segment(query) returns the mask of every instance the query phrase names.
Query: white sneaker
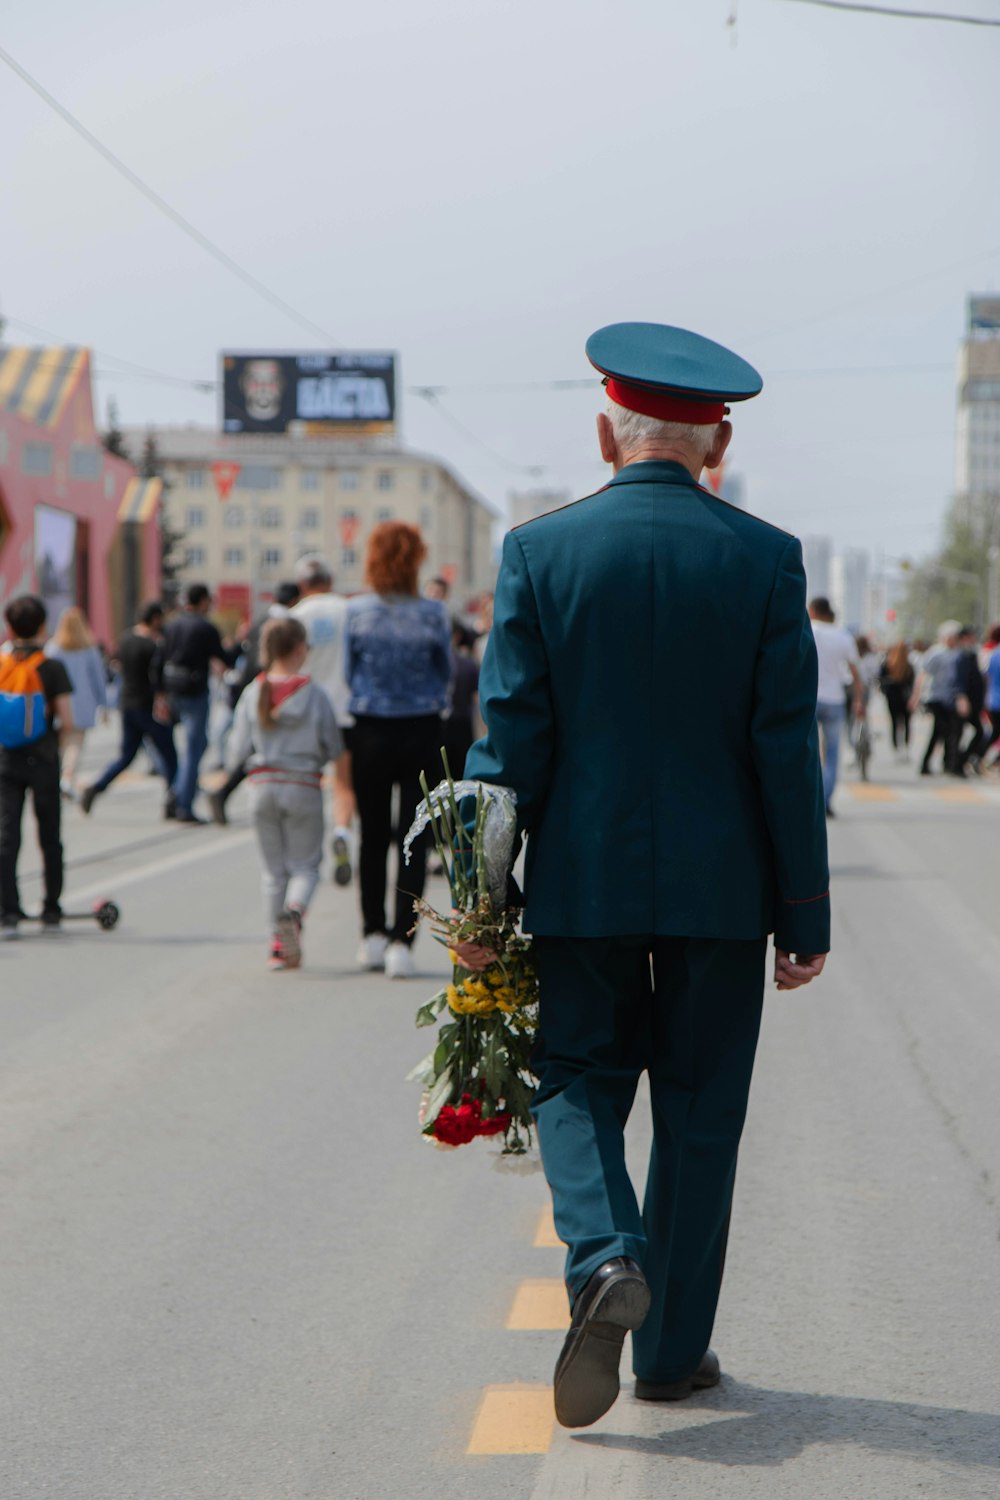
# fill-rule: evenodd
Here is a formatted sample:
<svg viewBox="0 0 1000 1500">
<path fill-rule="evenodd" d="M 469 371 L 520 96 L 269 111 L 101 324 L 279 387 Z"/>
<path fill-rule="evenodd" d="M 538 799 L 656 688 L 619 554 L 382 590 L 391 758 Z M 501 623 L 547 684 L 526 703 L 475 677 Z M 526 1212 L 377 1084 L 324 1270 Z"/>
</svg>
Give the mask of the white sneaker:
<svg viewBox="0 0 1000 1500">
<path fill-rule="evenodd" d="M 385 973 L 387 978 L 396 979 L 405 979 L 414 977 L 416 973 L 416 968 L 411 948 L 403 943 L 395 942 L 390 944 L 385 955 Z"/>
<path fill-rule="evenodd" d="M 363 937 L 357 952 L 357 961 L 360 967 L 373 972 L 385 968 L 388 940 L 384 934 L 376 933 Z"/>
</svg>

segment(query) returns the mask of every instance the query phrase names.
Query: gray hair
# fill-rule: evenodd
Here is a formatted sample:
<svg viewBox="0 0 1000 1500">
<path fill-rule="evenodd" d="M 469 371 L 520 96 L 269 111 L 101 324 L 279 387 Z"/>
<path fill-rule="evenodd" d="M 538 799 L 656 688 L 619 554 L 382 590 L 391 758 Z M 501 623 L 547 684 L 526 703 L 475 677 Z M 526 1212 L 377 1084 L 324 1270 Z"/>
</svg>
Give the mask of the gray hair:
<svg viewBox="0 0 1000 1500">
<path fill-rule="evenodd" d="M 937 638 L 940 643 L 944 644 L 950 638 L 961 634 L 961 622 L 954 620 L 946 620 L 939 625 L 937 633 Z"/>
<path fill-rule="evenodd" d="M 695 455 L 704 458 L 709 452 L 715 440 L 719 424 L 692 424 L 663 421 L 625 408 L 608 398 L 607 413 L 610 418 L 616 441 L 623 452 L 628 452 L 644 444 L 679 443 L 692 449 Z"/>
<path fill-rule="evenodd" d="M 300 586 L 311 587 L 318 585 L 331 585 L 333 581 L 332 571 L 328 563 L 318 554 L 307 554 L 298 560 L 295 570 L 295 579 Z"/>
</svg>

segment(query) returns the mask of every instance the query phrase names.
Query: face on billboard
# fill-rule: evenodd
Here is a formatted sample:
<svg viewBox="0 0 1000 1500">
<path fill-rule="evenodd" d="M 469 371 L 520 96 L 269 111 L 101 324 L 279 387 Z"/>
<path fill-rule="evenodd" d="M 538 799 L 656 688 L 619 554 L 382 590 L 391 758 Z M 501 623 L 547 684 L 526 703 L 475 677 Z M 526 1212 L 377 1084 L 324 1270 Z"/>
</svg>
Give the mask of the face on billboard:
<svg viewBox="0 0 1000 1500">
<path fill-rule="evenodd" d="M 247 415 L 255 421 L 268 422 L 276 418 L 280 412 L 284 382 L 280 365 L 276 359 L 252 359 L 246 363 L 240 383 L 246 404 Z"/>
<path fill-rule="evenodd" d="M 384 432 L 390 430 L 395 418 L 395 357 L 390 353 L 306 352 L 295 354 L 223 355 L 223 430 L 227 432 L 285 432 L 295 422 L 305 434 L 351 429 Z"/>
</svg>

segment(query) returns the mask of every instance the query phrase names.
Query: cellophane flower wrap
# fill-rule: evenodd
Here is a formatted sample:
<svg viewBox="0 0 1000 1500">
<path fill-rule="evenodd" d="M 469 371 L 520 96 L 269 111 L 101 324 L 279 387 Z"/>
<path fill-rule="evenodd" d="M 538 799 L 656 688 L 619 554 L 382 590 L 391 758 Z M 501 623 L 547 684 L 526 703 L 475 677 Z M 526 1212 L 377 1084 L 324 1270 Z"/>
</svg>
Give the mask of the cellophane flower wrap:
<svg viewBox="0 0 1000 1500">
<path fill-rule="evenodd" d="M 533 1087 L 530 1058 L 538 1020 L 538 992 L 529 939 L 520 932 L 520 908 L 508 904 L 508 886 L 516 836 L 516 796 L 511 790 L 481 782 L 452 780 L 444 755 L 446 778 L 430 792 L 422 775 L 423 798 L 404 844 L 408 856 L 411 842 L 429 826 L 449 883 L 454 911 L 442 914 L 422 900 L 414 903 L 453 960 L 452 980 L 418 1010 L 416 1021 L 419 1028 L 441 1023 L 434 1048 L 409 1076 L 424 1085 L 420 1117 L 422 1133 L 441 1147 L 454 1147 L 484 1136 L 501 1139 L 503 1155 L 523 1155 L 533 1142 L 530 1109 Z M 495 954 L 497 959 L 478 973 L 463 967 L 457 959 L 455 944 L 471 942 Z M 461 816 L 460 803 L 476 799 L 471 839 Z"/>
</svg>

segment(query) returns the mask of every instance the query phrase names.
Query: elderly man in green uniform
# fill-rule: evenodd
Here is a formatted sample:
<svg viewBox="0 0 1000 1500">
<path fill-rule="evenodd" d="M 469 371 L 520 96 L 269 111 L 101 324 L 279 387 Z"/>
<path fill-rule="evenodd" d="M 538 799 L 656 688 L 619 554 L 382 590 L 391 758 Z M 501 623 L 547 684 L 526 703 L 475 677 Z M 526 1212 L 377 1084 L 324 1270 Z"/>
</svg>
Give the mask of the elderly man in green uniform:
<svg viewBox="0 0 1000 1500">
<path fill-rule="evenodd" d="M 830 943 L 826 827 L 816 729 L 817 669 L 799 541 L 700 488 L 699 474 L 720 464 L 732 434 L 725 404 L 758 395 L 763 382 L 752 366 L 718 344 L 682 329 L 632 322 L 602 329 L 587 342 L 587 357 L 605 377 L 608 411 L 597 418 L 601 454 L 615 473 L 604 489 L 507 534 L 480 687 L 487 734 L 469 752 L 466 775 L 513 788 L 527 841 L 524 926 L 532 933 L 540 987 L 540 1033 L 534 1113 L 558 1231 L 568 1248 L 566 1275 L 573 1317 L 555 1372 L 555 1414 L 567 1427 L 590 1425 L 615 1402 L 624 1334 L 632 1329 L 637 1397 L 671 1401 L 718 1382 L 719 1364 L 709 1345 L 722 1277 L 737 1159 L 761 1017 L 767 937 L 774 932 L 776 986 L 791 991 L 819 975 Z M 625 1165 L 623 1131 L 643 1072 L 649 1073 L 654 1141 L 641 1211 Z M 463 961 L 479 965 L 486 955 L 467 946 Z"/>
</svg>

